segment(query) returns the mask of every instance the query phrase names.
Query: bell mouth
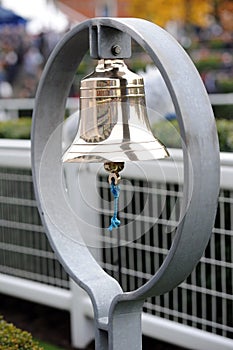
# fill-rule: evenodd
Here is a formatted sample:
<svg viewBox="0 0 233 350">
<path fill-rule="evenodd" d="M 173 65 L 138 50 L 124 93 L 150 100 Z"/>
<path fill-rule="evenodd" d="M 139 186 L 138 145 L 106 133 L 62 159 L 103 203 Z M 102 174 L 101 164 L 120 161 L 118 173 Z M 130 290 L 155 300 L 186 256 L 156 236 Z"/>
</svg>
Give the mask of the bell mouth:
<svg viewBox="0 0 233 350">
<path fill-rule="evenodd" d="M 164 147 L 159 149 L 149 150 L 151 151 L 145 150 L 137 151 L 137 155 L 133 150 L 124 151 L 123 157 L 122 155 L 122 151 L 116 152 L 111 157 L 106 153 L 101 154 L 100 152 L 95 152 L 86 154 L 81 152 L 77 153 L 73 156 L 70 153 L 68 157 L 63 157 L 63 163 L 95 163 L 116 162 L 139 161 L 143 161 L 159 159 L 163 159 L 170 156 Z"/>
<path fill-rule="evenodd" d="M 64 162 L 87 163 L 110 162 L 144 161 L 151 160 L 162 159 L 170 156 L 166 148 L 161 142 L 154 138 L 154 136 L 150 134 L 148 139 L 140 142 L 134 141 L 125 141 L 119 140 L 119 142 L 108 140 L 102 142 L 96 143 L 88 143 L 80 138 L 70 146 L 63 156 L 62 161 Z"/>
</svg>

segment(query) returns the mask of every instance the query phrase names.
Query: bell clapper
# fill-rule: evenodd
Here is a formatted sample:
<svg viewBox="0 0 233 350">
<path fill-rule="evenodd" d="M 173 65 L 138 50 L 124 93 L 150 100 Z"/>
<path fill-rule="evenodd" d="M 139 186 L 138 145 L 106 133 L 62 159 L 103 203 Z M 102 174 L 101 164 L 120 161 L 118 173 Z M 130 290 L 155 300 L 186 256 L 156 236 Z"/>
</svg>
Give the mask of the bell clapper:
<svg viewBox="0 0 233 350">
<path fill-rule="evenodd" d="M 109 227 L 108 228 L 110 232 L 114 228 L 118 228 L 120 225 L 120 221 L 117 217 L 118 207 L 118 202 L 120 191 L 119 183 L 120 179 L 119 172 L 123 170 L 124 168 L 124 162 L 105 162 L 104 165 L 105 170 L 110 173 L 108 179 L 108 181 L 110 185 L 111 191 L 114 197 L 114 213 L 111 219 L 111 223 Z"/>
</svg>

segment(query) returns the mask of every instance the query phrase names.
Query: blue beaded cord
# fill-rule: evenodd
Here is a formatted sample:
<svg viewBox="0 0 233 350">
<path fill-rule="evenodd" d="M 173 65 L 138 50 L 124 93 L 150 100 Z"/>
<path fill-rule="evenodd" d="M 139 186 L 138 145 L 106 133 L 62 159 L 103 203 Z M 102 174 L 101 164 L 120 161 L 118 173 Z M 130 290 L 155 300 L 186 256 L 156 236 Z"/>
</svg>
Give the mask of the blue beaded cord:
<svg viewBox="0 0 233 350">
<path fill-rule="evenodd" d="M 114 213 L 111 219 L 111 223 L 109 227 L 108 228 L 109 231 L 112 231 L 114 227 L 115 228 L 118 228 L 120 225 L 120 219 L 119 221 L 117 217 L 118 207 L 118 201 L 120 193 L 120 188 L 117 184 L 116 186 L 113 179 L 110 186 L 110 188 L 112 193 L 114 197 Z"/>
</svg>

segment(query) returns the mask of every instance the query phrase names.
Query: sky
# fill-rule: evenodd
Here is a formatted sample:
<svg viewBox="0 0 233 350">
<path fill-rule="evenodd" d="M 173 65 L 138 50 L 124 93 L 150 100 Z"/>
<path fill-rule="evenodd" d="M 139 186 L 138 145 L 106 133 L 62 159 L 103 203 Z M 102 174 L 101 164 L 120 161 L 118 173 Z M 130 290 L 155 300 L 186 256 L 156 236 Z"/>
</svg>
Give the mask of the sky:
<svg viewBox="0 0 233 350">
<path fill-rule="evenodd" d="M 67 20 L 66 16 L 59 11 L 55 9 L 51 3 L 48 7 L 46 0 L 38 0 L 34 1 L 30 0 L 2 0 L 1 2 L 3 7 L 13 10 L 17 14 L 27 19 L 31 19 L 31 23 L 28 24 L 29 30 L 33 31 L 40 30 L 40 26 L 49 29 L 49 28 L 57 30 L 63 30 L 67 24 Z"/>
</svg>

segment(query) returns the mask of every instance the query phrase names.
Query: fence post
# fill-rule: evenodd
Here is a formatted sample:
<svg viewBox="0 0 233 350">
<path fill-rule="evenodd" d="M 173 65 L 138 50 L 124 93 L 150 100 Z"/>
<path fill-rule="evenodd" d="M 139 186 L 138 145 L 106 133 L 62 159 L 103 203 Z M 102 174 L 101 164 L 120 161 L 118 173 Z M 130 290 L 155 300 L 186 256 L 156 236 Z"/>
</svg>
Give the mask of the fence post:
<svg viewBox="0 0 233 350">
<path fill-rule="evenodd" d="M 85 348 L 94 338 L 95 333 L 94 328 L 94 323 L 93 319 L 89 318 L 86 311 L 86 299 L 89 298 L 86 292 L 77 285 L 74 281 L 70 279 L 70 287 L 72 295 L 71 302 L 70 314 L 71 320 L 71 340 L 72 346 L 81 349 Z"/>
</svg>

